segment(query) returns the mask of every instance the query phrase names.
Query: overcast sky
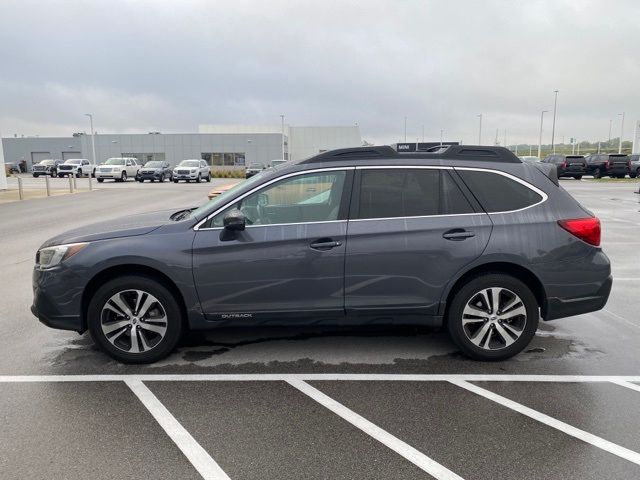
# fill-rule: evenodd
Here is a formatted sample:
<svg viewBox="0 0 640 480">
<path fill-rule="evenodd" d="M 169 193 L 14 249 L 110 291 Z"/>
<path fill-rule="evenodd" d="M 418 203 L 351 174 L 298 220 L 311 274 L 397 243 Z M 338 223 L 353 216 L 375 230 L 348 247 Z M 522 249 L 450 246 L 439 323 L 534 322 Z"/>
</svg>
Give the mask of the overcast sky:
<svg viewBox="0 0 640 480">
<path fill-rule="evenodd" d="M 620 113 L 626 111 L 625 138 L 631 140 L 634 121 L 640 118 L 640 0 L 620 1 L 512 1 L 326 1 L 118 1 L 48 1 L 3 0 L 0 12 L 0 131 L 3 136 L 21 135 L 60 136 L 89 129 L 84 113 L 93 113 L 97 132 L 195 132 L 199 123 L 278 124 L 282 113 L 290 125 L 359 125 L 364 139 L 377 143 L 403 141 L 405 115 L 409 141 L 422 137 L 423 124 L 426 140 L 437 140 L 443 128 L 445 139 L 478 142 L 478 114 L 483 113 L 483 142 L 492 143 L 498 128 L 501 143 L 506 128 L 508 142 L 537 143 L 541 110 L 546 110 L 544 140 L 550 143 L 554 90 L 559 90 L 556 138 L 607 139 L 612 118 L 614 138 L 620 134 Z"/>
</svg>

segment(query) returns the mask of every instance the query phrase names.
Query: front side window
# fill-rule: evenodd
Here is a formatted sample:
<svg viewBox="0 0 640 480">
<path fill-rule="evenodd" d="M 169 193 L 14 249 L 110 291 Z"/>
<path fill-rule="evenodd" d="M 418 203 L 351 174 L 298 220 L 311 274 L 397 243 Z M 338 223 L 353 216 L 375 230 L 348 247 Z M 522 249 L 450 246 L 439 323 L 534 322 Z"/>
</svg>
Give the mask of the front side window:
<svg viewBox="0 0 640 480">
<path fill-rule="evenodd" d="M 487 171 L 458 170 L 459 174 L 483 207 L 485 211 L 489 213 L 513 211 L 528 207 L 540 202 L 543 199 L 541 195 L 525 185 L 506 176 Z"/>
<path fill-rule="evenodd" d="M 267 225 L 332 221 L 338 219 L 346 175 L 346 171 L 329 171 L 299 175 L 281 180 L 247 196 L 218 214 L 213 218 L 208 227 L 222 227 L 224 217 L 229 210 L 236 208 L 242 211 L 245 216 L 247 225 Z"/>
</svg>

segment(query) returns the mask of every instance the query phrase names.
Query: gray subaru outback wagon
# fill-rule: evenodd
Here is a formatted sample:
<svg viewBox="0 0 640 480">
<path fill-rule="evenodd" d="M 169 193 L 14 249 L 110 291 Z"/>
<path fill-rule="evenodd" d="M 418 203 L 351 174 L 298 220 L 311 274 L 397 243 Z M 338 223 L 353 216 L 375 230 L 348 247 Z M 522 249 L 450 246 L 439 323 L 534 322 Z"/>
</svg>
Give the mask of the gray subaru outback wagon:
<svg viewBox="0 0 640 480">
<path fill-rule="evenodd" d="M 515 155 L 501 147 L 450 146 L 403 154 L 390 147 L 339 149 L 265 170 L 198 208 L 145 214 L 83 227 L 48 240 L 37 252 L 33 280 L 34 299 L 32 311 L 47 326 L 90 333 L 95 342 L 112 357 L 127 363 L 153 362 L 166 356 L 176 347 L 183 332 L 227 326 L 327 324 L 408 323 L 446 327 L 457 346 L 469 357 L 484 360 L 506 359 L 523 350 L 534 336 L 539 319 L 550 320 L 602 309 L 608 298 L 612 284 L 609 260 L 600 247 L 600 221 L 559 186 L 555 170 L 543 165 L 522 163 Z"/>
</svg>

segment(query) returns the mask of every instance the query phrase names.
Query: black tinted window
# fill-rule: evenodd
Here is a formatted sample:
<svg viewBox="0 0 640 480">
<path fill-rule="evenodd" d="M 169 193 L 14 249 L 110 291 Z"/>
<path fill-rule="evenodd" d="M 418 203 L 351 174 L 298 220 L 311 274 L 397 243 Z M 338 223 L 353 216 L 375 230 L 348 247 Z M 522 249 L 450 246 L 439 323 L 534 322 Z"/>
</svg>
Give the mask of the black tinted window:
<svg viewBox="0 0 640 480">
<path fill-rule="evenodd" d="M 498 212 L 516 210 L 530 206 L 542 200 L 540 195 L 524 185 L 500 174 L 489 172 L 462 170 L 457 171 L 470 189 L 487 212 Z"/>
<path fill-rule="evenodd" d="M 472 208 L 448 172 L 435 169 L 389 169 L 371 170 L 367 169 L 362 171 L 360 190 L 360 198 L 358 218 L 382 218 L 405 217 L 474 212 Z"/>
</svg>

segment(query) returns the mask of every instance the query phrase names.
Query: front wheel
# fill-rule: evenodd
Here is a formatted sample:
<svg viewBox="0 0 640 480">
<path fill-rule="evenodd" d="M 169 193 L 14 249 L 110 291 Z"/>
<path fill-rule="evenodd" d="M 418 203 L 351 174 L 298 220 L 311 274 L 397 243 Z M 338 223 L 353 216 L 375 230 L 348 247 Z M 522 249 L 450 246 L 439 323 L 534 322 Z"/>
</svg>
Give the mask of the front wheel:
<svg viewBox="0 0 640 480">
<path fill-rule="evenodd" d="M 582 175 L 575 175 L 574 178 L 576 180 L 580 180 L 582 179 Z"/>
<path fill-rule="evenodd" d="M 201 176 L 199 173 L 196 180 L 196 183 L 201 183 Z"/>
<path fill-rule="evenodd" d="M 97 178 L 98 183 L 102 183 L 104 182 L 104 178 Z"/>
<path fill-rule="evenodd" d="M 33 177 L 36 178 L 40 177 L 39 176 L 39 174 L 33 173 Z"/>
<path fill-rule="evenodd" d="M 447 323 L 450 336 L 456 345 L 468 356 L 477 360 L 503 360 L 511 357 L 522 351 L 530 342 L 534 335 L 538 325 L 539 313 L 537 302 L 531 290 L 520 280 L 505 274 L 491 273 L 472 278 L 456 292 L 447 308 Z"/>
<path fill-rule="evenodd" d="M 166 357 L 176 346 L 182 336 L 183 322 L 181 311 L 177 301 L 170 291 L 163 285 L 150 278 L 142 276 L 122 276 L 107 282 L 98 290 L 91 300 L 88 309 L 88 326 L 91 336 L 96 344 L 114 359 L 124 363 L 151 363 Z"/>
</svg>

